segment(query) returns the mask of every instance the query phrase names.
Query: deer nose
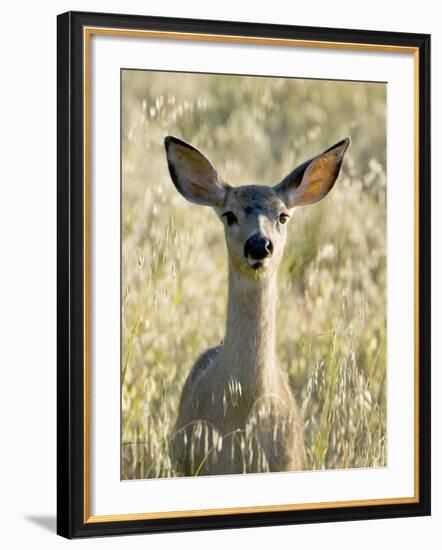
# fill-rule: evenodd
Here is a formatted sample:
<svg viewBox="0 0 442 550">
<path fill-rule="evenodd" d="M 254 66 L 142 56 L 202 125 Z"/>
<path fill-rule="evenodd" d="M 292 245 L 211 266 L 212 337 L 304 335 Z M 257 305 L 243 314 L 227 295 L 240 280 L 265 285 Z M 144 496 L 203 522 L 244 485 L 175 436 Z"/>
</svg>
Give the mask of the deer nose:
<svg viewBox="0 0 442 550">
<path fill-rule="evenodd" d="M 255 234 L 250 237 L 246 242 L 244 248 L 244 255 L 246 258 L 249 257 L 256 260 L 261 260 L 272 255 L 273 249 L 273 245 L 271 241 L 265 237 L 259 234 Z"/>
</svg>

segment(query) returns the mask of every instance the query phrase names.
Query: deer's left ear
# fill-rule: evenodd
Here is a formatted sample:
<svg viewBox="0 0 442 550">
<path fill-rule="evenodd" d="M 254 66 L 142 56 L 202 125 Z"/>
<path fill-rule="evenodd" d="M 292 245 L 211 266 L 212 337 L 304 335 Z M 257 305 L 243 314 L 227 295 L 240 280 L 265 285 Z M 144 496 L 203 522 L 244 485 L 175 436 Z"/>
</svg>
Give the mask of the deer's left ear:
<svg viewBox="0 0 442 550">
<path fill-rule="evenodd" d="M 317 202 L 324 198 L 332 188 L 339 174 L 344 155 L 350 143 L 350 138 L 345 138 L 316 157 L 302 164 L 298 167 L 275 186 L 275 190 L 283 202 L 290 208 L 312 204 Z"/>
</svg>

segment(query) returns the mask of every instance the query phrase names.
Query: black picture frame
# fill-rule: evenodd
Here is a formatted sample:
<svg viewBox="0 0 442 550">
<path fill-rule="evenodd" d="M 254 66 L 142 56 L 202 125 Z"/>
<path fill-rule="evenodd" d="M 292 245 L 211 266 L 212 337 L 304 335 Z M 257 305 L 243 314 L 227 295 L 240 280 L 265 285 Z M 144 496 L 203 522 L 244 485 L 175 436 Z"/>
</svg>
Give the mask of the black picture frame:
<svg viewBox="0 0 442 550">
<path fill-rule="evenodd" d="M 58 193 L 57 198 L 57 316 L 57 533 L 68 538 L 162 532 L 261 526 L 430 515 L 430 505 L 430 237 L 430 35 L 422 34 L 308 27 L 94 13 L 70 12 L 58 16 L 57 25 L 57 160 Z M 171 518 L 100 521 L 88 521 L 85 512 L 85 468 L 84 407 L 88 394 L 84 384 L 85 322 L 84 300 L 85 246 L 84 141 L 84 27 L 104 27 L 187 33 L 194 33 L 340 43 L 382 45 L 413 48 L 418 59 L 418 81 L 419 93 L 418 116 L 419 169 L 418 240 L 419 245 L 418 326 L 419 335 L 418 374 L 419 399 L 418 416 L 419 441 L 418 498 L 415 502 L 300 510 L 290 510 Z"/>
</svg>

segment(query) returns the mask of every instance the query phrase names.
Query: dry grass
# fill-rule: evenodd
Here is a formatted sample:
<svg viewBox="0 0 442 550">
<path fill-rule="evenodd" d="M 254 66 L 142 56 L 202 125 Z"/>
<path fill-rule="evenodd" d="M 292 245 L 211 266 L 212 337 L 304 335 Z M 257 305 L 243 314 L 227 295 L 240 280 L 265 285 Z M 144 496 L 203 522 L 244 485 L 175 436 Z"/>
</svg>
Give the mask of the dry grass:
<svg viewBox="0 0 442 550">
<path fill-rule="evenodd" d="M 123 71 L 123 134 L 122 349 L 122 479 L 175 476 L 168 445 L 184 380 L 199 353 L 221 341 L 224 331 L 227 283 L 226 255 L 221 224 L 210 209 L 188 204 L 175 190 L 168 175 L 163 146 L 163 136 L 170 133 L 191 142 L 207 154 L 230 184 L 275 183 L 299 163 L 348 135 L 353 139 L 340 179 L 330 196 L 317 206 L 299 210 L 290 226 L 288 243 L 279 278 L 277 351 L 280 362 L 287 369 L 294 392 L 302 408 L 308 468 L 319 469 L 385 466 L 386 462 L 386 388 L 385 125 L 385 85 L 378 84 L 159 73 L 136 71 Z"/>
</svg>

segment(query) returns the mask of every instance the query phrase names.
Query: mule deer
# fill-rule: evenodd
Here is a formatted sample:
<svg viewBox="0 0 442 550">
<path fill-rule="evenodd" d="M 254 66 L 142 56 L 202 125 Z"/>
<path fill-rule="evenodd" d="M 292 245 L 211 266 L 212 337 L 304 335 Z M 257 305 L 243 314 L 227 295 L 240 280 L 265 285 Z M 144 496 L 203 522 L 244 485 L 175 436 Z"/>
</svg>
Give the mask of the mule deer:
<svg viewBox="0 0 442 550">
<path fill-rule="evenodd" d="M 286 240 L 287 225 L 293 208 L 318 202 L 328 194 L 337 179 L 349 139 L 344 139 L 316 157 L 303 163 L 275 186 L 247 185 L 233 188 L 223 180 L 206 157 L 191 145 L 169 135 L 165 140 L 166 155 L 171 178 L 177 190 L 191 203 L 212 207 L 224 225 L 228 256 L 228 292 L 227 325 L 223 343 L 204 352 L 196 362 L 187 378 L 182 392 L 172 445 L 178 472 L 183 475 L 243 473 L 249 472 L 302 470 L 304 466 L 304 441 L 301 417 L 286 374 L 277 364 L 275 353 L 275 311 L 277 295 L 277 270 L 282 257 Z"/>
</svg>

